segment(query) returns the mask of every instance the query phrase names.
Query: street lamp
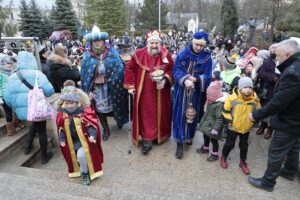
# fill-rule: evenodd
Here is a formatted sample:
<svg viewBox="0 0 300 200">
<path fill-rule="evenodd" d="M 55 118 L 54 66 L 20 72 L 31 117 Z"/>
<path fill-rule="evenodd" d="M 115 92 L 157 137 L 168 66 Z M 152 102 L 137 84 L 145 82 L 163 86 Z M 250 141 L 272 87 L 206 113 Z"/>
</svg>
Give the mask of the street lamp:
<svg viewBox="0 0 300 200">
<path fill-rule="evenodd" d="M 158 3 L 159 7 L 159 31 L 161 31 L 161 0 L 157 0 L 159 1 L 159 5 Z"/>
</svg>

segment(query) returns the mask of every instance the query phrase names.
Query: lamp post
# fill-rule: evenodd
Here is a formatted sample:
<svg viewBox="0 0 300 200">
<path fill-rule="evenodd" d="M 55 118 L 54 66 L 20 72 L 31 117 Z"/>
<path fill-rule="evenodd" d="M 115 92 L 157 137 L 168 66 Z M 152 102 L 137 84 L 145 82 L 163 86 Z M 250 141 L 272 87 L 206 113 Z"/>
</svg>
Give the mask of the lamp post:
<svg viewBox="0 0 300 200">
<path fill-rule="evenodd" d="M 161 0 L 157 0 L 159 1 L 159 5 L 158 3 L 159 7 L 159 31 L 161 31 Z"/>
</svg>

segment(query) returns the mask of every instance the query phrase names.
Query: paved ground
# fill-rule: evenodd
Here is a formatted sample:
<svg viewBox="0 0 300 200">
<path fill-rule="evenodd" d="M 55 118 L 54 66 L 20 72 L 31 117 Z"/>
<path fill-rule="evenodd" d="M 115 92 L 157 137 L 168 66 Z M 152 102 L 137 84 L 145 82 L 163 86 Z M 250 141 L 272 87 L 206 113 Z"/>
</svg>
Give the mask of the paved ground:
<svg viewBox="0 0 300 200">
<path fill-rule="evenodd" d="M 300 193 L 300 185 L 299 178 L 292 183 L 282 178 L 278 178 L 278 183 L 273 193 L 267 192 L 254 188 L 247 183 L 247 176 L 243 174 L 238 165 L 239 159 L 239 153 L 238 146 L 236 143 L 236 149 L 230 153 L 229 167 L 226 171 L 220 167 L 219 162 L 210 163 L 206 161 L 206 155 L 199 155 L 194 151 L 203 142 L 201 133 L 197 134 L 194 140 L 194 145 L 186 149 L 182 160 L 176 159 L 174 155 L 176 146 L 175 142 L 170 139 L 162 145 L 154 145 L 153 149 L 150 154 L 146 156 L 142 155 L 139 148 L 132 146 L 132 154 L 128 154 L 128 147 L 127 128 L 125 127 L 119 131 L 114 124 L 111 124 L 111 130 L 112 134 L 109 140 L 102 143 L 105 159 L 104 172 L 104 176 L 92 182 L 90 188 L 97 188 L 97 190 L 109 189 L 113 191 L 137 193 L 137 196 L 122 196 L 121 194 L 122 199 L 240 199 L 279 199 L 292 200 L 299 199 Z M 268 143 L 260 136 L 253 134 L 250 137 L 250 141 L 248 157 L 248 164 L 251 171 L 251 175 L 258 177 L 262 176 L 266 166 L 266 151 Z M 59 149 L 53 149 L 55 156 L 47 165 L 40 165 L 38 162 L 31 167 L 55 173 L 65 174 L 66 170 L 66 166 Z M 66 182 L 79 183 L 81 179 L 74 179 L 70 180 L 67 178 Z M 219 145 L 222 149 L 223 142 Z M 110 199 L 119 199 L 115 197 Z"/>
</svg>

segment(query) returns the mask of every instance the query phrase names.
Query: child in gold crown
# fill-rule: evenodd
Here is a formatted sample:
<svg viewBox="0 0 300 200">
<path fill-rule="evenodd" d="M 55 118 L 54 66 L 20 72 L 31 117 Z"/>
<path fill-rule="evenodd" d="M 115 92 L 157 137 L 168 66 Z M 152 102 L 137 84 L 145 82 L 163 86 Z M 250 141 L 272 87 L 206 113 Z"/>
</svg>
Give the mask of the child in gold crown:
<svg viewBox="0 0 300 200">
<path fill-rule="evenodd" d="M 68 166 L 69 177 L 78 177 L 82 175 L 81 185 L 89 185 L 90 181 L 103 174 L 102 168 L 103 160 L 103 155 L 101 145 L 100 131 L 98 125 L 98 120 L 95 112 L 90 107 L 90 101 L 88 95 L 81 90 L 76 88 L 71 84 L 67 84 L 63 89 L 58 104 L 58 111 L 56 121 L 59 138 L 60 147 Z"/>
</svg>

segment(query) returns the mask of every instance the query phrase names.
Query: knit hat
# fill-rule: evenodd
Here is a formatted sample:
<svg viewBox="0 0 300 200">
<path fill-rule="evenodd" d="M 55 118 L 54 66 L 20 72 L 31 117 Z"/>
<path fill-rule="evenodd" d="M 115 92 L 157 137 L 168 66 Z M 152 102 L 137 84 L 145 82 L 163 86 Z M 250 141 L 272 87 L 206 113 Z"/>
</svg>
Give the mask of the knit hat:
<svg viewBox="0 0 300 200">
<path fill-rule="evenodd" d="M 73 86 L 67 86 L 63 88 L 60 96 L 60 99 L 64 101 L 70 101 L 79 102 L 80 100 L 80 95 L 76 92 L 76 88 Z"/>
<path fill-rule="evenodd" d="M 232 70 L 236 68 L 235 61 L 232 57 L 225 57 L 225 59 L 223 61 L 223 65 L 226 70 Z"/>
<path fill-rule="evenodd" d="M 208 44 L 209 43 L 208 38 L 208 34 L 206 32 L 202 31 L 200 32 L 195 32 L 193 36 L 193 40 L 192 42 L 197 44 L 204 45 L 204 46 Z"/>
<path fill-rule="evenodd" d="M 214 102 L 219 98 L 223 96 L 222 89 L 222 83 L 219 81 L 213 81 L 213 83 L 212 81 L 207 89 L 207 93 L 206 91 L 207 97 L 207 103 L 210 104 Z"/>
<path fill-rule="evenodd" d="M 0 54 L 0 65 L 11 64 L 13 63 L 13 61 L 10 56 L 9 56 L 5 54 Z"/>
<path fill-rule="evenodd" d="M 269 58 L 270 56 L 270 51 L 266 50 L 259 50 L 257 53 L 257 57 L 261 58 L 263 61 Z"/>
<path fill-rule="evenodd" d="M 251 53 L 255 54 L 256 55 L 257 55 L 258 49 L 256 47 L 252 47 L 247 51 L 247 55 Z"/>
<path fill-rule="evenodd" d="M 39 52 L 39 56 L 41 57 L 47 50 L 45 46 L 40 46 L 38 50 Z"/>
<path fill-rule="evenodd" d="M 247 77 L 241 77 L 239 80 L 238 85 L 238 89 L 240 89 L 240 90 L 246 87 L 249 87 L 253 88 L 253 82 L 251 78 Z"/>
</svg>

